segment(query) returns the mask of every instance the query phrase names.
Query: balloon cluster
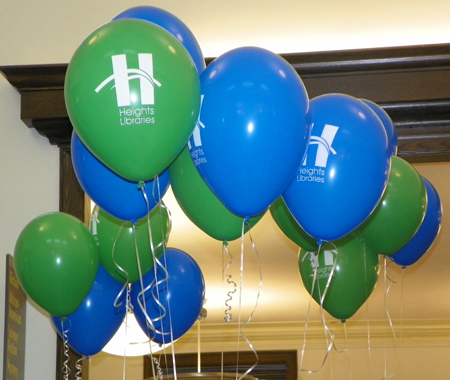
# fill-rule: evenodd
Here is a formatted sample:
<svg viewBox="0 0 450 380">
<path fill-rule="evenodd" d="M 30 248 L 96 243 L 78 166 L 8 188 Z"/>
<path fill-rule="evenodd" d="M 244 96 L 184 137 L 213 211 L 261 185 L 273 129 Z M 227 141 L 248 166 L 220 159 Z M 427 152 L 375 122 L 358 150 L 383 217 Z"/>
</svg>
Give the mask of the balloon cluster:
<svg viewBox="0 0 450 380">
<path fill-rule="evenodd" d="M 28 224 L 18 238 L 15 253 L 18 278 L 29 297 L 49 313 L 56 328 L 80 354 L 89 355 L 99 352 L 117 330 L 127 311 L 132 308 L 140 325 L 150 338 L 159 343 L 170 343 L 185 333 L 199 316 L 204 298 L 204 281 L 199 267 L 187 253 L 166 246 L 170 228 L 170 215 L 161 200 L 170 185 L 181 208 L 194 224 L 216 240 L 235 240 L 242 235 L 242 226 L 252 228 L 269 209 L 279 228 L 300 247 L 299 268 L 306 288 L 335 318 L 346 319 L 352 316 L 372 292 L 378 276 L 378 254 L 388 255 L 399 265 L 410 265 L 426 252 L 438 234 L 441 216 L 439 197 L 434 188 L 405 161 L 397 157 L 397 136 L 390 117 L 376 103 L 344 94 L 326 94 L 310 100 L 300 76 L 281 56 L 255 46 L 238 48 L 223 54 L 206 67 L 200 47 L 190 30 L 176 17 L 159 8 L 143 6 L 128 9 L 89 35 L 74 53 L 66 72 L 65 91 L 66 108 L 74 128 L 71 147 L 74 170 L 82 188 L 96 204 L 89 229 L 73 217 L 60 213 L 45 214 Z"/>
<path fill-rule="evenodd" d="M 19 281 L 30 299 L 50 314 L 52 324 L 68 345 L 81 355 L 90 356 L 99 353 L 118 330 L 128 312 L 133 312 L 140 326 L 152 341 L 160 344 L 172 342 L 187 332 L 197 320 L 203 306 L 205 285 L 202 273 L 197 263 L 186 252 L 166 246 L 171 226 L 170 213 L 161 201 L 170 184 L 168 165 L 183 151 L 198 120 L 201 99 L 199 74 L 206 65 L 197 41 L 185 24 L 168 12 L 154 7 L 136 7 L 123 12 L 88 36 L 75 52 L 67 70 L 65 86 L 66 106 L 74 128 L 71 145 L 73 167 L 81 187 L 96 204 L 88 227 L 75 217 L 58 212 L 41 215 L 27 225 L 20 234 L 15 247 L 15 267 Z"/>
<path fill-rule="evenodd" d="M 391 120 L 386 112 L 373 102 L 364 99 L 360 100 L 341 94 L 327 94 L 311 100 L 311 120 L 314 125 L 307 154 L 300 167 L 297 177 L 286 191 L 270 207 L 271 215 L 283 233 L 300 247 L 299 269 L 302 280 L 307 290 L 320 305 L 334 317 L 343 320 L 350 318 L 370 296 L 377 282 L 379 267 L 379 255 L 387 256 L 395 263 L 405 268 L 415 263 L 428 251 L 439 234 L 442 216 L 442 206 L 436 189 L 407 162 L 397 156 L 397 136 Z"/>
</svg>

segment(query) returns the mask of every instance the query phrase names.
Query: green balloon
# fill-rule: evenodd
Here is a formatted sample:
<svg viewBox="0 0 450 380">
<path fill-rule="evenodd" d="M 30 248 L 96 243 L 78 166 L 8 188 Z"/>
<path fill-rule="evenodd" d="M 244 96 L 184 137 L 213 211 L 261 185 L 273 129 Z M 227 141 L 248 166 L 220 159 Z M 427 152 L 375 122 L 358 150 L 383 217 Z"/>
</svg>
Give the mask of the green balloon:
<svg viewBox="0 0 450 380">
<path fill-rule="evenodd" d="M 170 181 L 175 198 L 183 211 L 194 224 L 204 232 L 213 238 L 222 241 L 231 241 L 240 237 L 242 232 L 242 226 L 244 218 L 233 213 L 221 202 L 204 181 L 198 172 L 193 162 L 187 147 L 185 148 L 169 168 Z M 265 212 L 249 219 L 249 224 L 252 227 L 261 219 Z"/>
<path fill-rule="evenodd" d="M 87 227 L 78 219 L 68 214 L 55 212 L 41 215 L 27 224 L 20 234 L 16 243 L 14 253 L 15 270 L 20 284 L 28 297 L 50 314 L 59 317 L 70 315 L 80 306 L 89 293 L 96 278 L 99 262 L 99 254 L 93 237 Z"/>
<path fill-rule="evenodd" d="M 285 203 L 283 198 L 279 197 L 270 207 L 270 212 L 273 218 L 277 225 L 286 236 L 300 247 L 306 250 L 313 251 L 317 249 L 317 239 L 315 239 L 307 233 L 304 230 L 298 223 L 292 215 Z"/>
<path fill-rule="evenodd" d="M 153 247 L 153 251 L 158 259 L 163 253 L 168 239 L 170 231 L 170 226 L 168 212 L 166 208 L 159 203 L 155 207 L 147 216 L 137 221 L 134 229 L 131 221 L 123 221 L 112 216 L 105 211 L 96 206 L 93 211 L 90 223 L 90 229 L 98 246 L 100 258 L 100 262 L 107 272 L 113 276 L 116 280 L 123 283 L 128 282 L 137 282 L 140 278 L 139 267 L 140 266 L 142 276 L 148 273 L 154 266 L 154 261 L 150 243 L 149 226 L 151 231 Z M 139 256 L 139 265 L 137 258 Z"/>
<path fill-rule="evenodd" d="M 385 255 L 392 255 L 399 251 L 415 234 L 419 228 L 425 215 L 427 204 L 427 200 L 426 189 L 420 176 L 416 170 L 406 161 L 396 156 L 392 156 L 391 161 L 391 170 L 386 190 L 374 211 L 358 229 L 361 236 L 374 252 Z"/>
<path fill-rule="evenodd" d="M 92 153 L 115 173 L 131 181 L 148 180 L 155 177 L 168 167 L 185 146 L 198 118 L 200 103 L 200 84 L 197 71 L 189 54 L 180 42 L 166 30 L 152 23 L 135 19 L 124 19 L 107 23 L 96 30 L 84 40 L 72 57 L 68 67 L 65 79 L 65 98 L 68 115 L 79 137 Z"/>
<path fill-rule="evenodd" d="M 303 283 L 310 295 L 314 284 L 314 291 L 312 295 L 315 301 L 320 305 L 324 292 L 326 291 L 322 306 L 333 317 L 341 320 L 345 320 L 353 316 L 373 292 L 378 279 L 379 267 L 379 256 L 367 247 L 362 239 L 359 239 L 354 232 L 332 243 L 324 243 L 320 251 L 306 251 L 302 249 L 299 256 L 299 269 Z M 336 263 L 331 280 L 327 290 L 327 284 L 335 261 Z"/>
</svg>

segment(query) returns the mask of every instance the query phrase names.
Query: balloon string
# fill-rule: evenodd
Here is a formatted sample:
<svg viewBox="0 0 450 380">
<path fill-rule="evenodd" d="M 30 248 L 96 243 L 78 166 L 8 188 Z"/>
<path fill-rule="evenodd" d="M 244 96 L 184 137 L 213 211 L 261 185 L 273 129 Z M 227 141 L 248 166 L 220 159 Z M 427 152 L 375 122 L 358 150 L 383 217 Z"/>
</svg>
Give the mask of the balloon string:
<svg viewBox="0 0 450 380">
<path fill-rule="evenodd" d="M 122 374 L 122 380 L 126 380 L 126 349 L 127 351 L 126 344 L 125 344 L 123 348 L 123 355 Z M 124 331 L 125 341 L 128 334 L 128 311 L 125 316 L 125 327 Z M 129 307 L 130 306 L 129 301 L 129 290 L 127 293 L 127 307 Z"/>
<path fill-rule="evenodd" d="M 397 349 L 398 344 L 392 320 L 390 315 L 388 306 L 387 301 L 392 285 L 395 284 L 394 278 L 390 278 L 388 274 L 388 265 L 391 261 L 387 261 L 387 255 L 384 258 L 384 283 L 385 287 L 384 302 L 385 310 L 389 326 L 393 337 L 395 350 L 398 356 Z M 384 370 L 385 370 L 384 376 L 381 380 L 386 380 L 395 376 L 395 373 L 398 372 L 400 365 L 400 360 L 397 367 L 391 375 L 387 375 L 387 362 L 386 343 L 385 345 L 385 366 Z M 390 283 L 387 285 L 387 281 Z"/>
<path fill-rule="evenodd" d="M 138 189 L 141 190 L 147 209 L 147 220 L 150 244 L 150 248 L 153 256 L 155 255 L 155 250 L 161 247 L 165 247 L 168 241 L 169 237 L 172 227 L 172 219 L 170 211 L 164 204 L 161 198 L 161 191 L 160 186 L 159 177 L 155 177 L 155 180 L 153 181 L 152 194 L 153 199 L 159 211 L 161 219 L 162 221 L 162 210 L 166 211 L 168 216 L 167 221 L 167 231 L 166 235 L 162 240 L 162 241 L 155 246 L 153 241 L 151 228 L 150 227 L 150 214 L 151 210 L 146 191 L 145 182 L 139 181 L 138 185 Z"/>
<path fill-rule="evenodd" d="M 257 260 L 259 272 L 259 278 L 258 289 L 257 293 L 254 307 L 249 316 L 240 329 L 240 333 L 250 349 L 254 353 L 256 362 L 243 374 L 238 378 L 241 380 L 251 372 L 257 366 L 259 361 L 259 357 L 253 345 L 244 333 L 242 329 L 246 327 L 251 321 L 259 303 L 259 299 L 263 282 L 262 275 L 262 271 L 260 257 L 256 245 L 253 240 L 250 232 L 251 228 L 249 223 L 248 218 L 245 218 L 243 223 L 242 230 L 242 237 L 244 237 L 245 231 L 245 227 L 249 228 L 248 229 L 248 234 L 252 248 Z M 241 257 L 241 267 L 243 273 L 243 259 L 244 253 L 242 248 Z M 243 249 L 243 242 L 242 247 Z"/>
<path fill-rule="evenodd" d="M 70 320 L 66 318 L 62 318 L 61 321 L 61 327 L 63 343 L 63 352 L 64 356 L 63 367 L 62 371 L 64 380 L 69 380 L 69 376 L 71 372 L 69 365 L 70 357 L 69 352 L 68 337 L 67 333 L 69 332 L 70 328 L 70 326 L 68 329 L 64 329 L 64 321 L 68 321 L 70 325 Z"/>
<path fill-rule="evenodd" d="M 146 320 L 147 328 L 152 331 L 159 334 L 165 334 L 161 331 L 159 331 L 155 328 L 154 323 L 164 318 L 166 314 L 166 310 L 162 303 L 159 300 L 159 293 L 158 286 L 166 281 L 168 277 L 168 272 L 158 259 L 156 259 L 157 265 L 163 270 L 165 278 L 160 281 L 159 282 L 157 276 L 156 277 L 157 269 L 155 266 L 155 279 L 145 288 L 142 277 L 142 273 L 140 271 L 140 280 L 141 290 L 137 296 L 137 301 L 141 310 L 144 315 Z M 153 299 L 157 305 L 160 311 L 160 316 L 153 319 L 152 320 L 149 316 L 146 309 L 145 292 L 150 291 Z M 155 295 L 154 289 L 156 289 L 156 293 Z"/>
<path fill-rule="evenodd" d="M 403 298 L 404 272 L 404 268 L 401 272 L 401 284 L 400 305 L 400 341 L 399 345 L 400 347 L 400 351 L 398 355 L 399 356 L 399 360 L 398 369 L 400 369 L 402 361 L 403 345 Z"/>
<path fill-rule="evenodd" d="M 170 337 L 170 342 L 174 342 L 173 327 L 171 307 L 170 297 L 167 302 L 168 310 Z M 164 268 L 163 268 L 166 275 L 166 279 L 162 282 L 166 282 L 166 288 L 167 294 L 170 294 L 170 290 L 169 285 L 170 283 L 169 278 L 169 274 L 166 269 L 167 267 L 167 258 L 165 254 L 164 255 Z M 176 362 L 175 349 L 173 344 L 172 346 L 172 351 L 171 349 L 172 357 L 172 363 L 174 380 L 177 380 Z M 163 327 L 164 327 L 162 323 L 161 325 L 162 331 L 161 335 L 168 335 L 168 333 L 164 333 Z M 159 287 L 156 287 L 156 290 L 159 291 Z M 159 292 L 158 294 L 158 300 L 159 298 Z M 163 342 L 166 343 L 165 339 Z"/>
<path fill-rule="evenodd" d="M 369 306 L 368 302 L 365 302 L 366 306 L 366 311 L 367 331 L 367 335 L 368 343 L 367 341 L 368 353 L 368 373 L 369 371 L 368 378 L 369 380 L 371 379 L 371 375 L 372 371 L 371 368 L 372 366 L 371 347 L 370 322 L 369 313 Z M 367 283 L 367 254 L 365 241 L 360 236 L 360 238 L 363 243 L 364 264 L 365 274 L 365 280 Z M 368 297 L 367 290 L 367 286 L 366 288 L 366 301 Z"/>
<path fill-rule="evenodd" d="M 325 316 L 325 312 L 323 307 L 323 303 L 329 288 L 337 263 L 337 250 L 334 244 L 332 242 L 334 249 L 330 251 L 334 254 L 333 261 L 333 265 L 327 280 L 323 293 L 322 295 L 318 280 L 319 255 L 323 244 L 321 240 L 317 253 L 309 252 L 309 255 L 313 269 L 313 281 L 307 319 L 305 323 L 304 334 L 304 339 L 302 349 L 302 356 L 300 364 L 300 372 L 304 372 L 308 374 L 314 374 L 320 371 L 326 363 L 329 356 L 335 344 L 334 332 L 329 327 L 326 322 Z M 306 346 L 306 331 L 309 320 L 311 301 L 312 296 L 314 293 L 314 289 L 317 284 L 320 303 L 319 302 L 320 308 L 322 323 L 324 329 L 325 337 L 327 344 L 327 349 L 321 364 L 317 370 L 308 370 L 302 368 L 304 354 Z M 308 256 L 306 254 L 303 260 Z"/>
<path fill-rule="evenodd" d="M 139 256 L 139 251 L 137 242 L 136 227 L 134 221 L 132 224 L 135 252 L 141 289 L 144 289 L 143 276 Z M 142 292 L 138 293 L 137 300 L 140 308 L 144 314 L 146 318 L 146 322 L 147 332 L 149 336 L 149 330 L 155 331 L 155 329 L 151 320 L 148 316 L 146 310 L 145 295 L 141 300 L 140 295 L 146 290 L 142 290 Z M 141 185 L 141 189 L 144 195 L 144 197 L 147 202 L 147 208 L 148 206 L 148 202 L 146 196 L 145 189 L 145 185 L 142 181 Z M 152 248 L 152 243 L 151 230 L 149 227 L 149 245 L 151 250 L 151 254 L 153 253 Z M 148 222 L 149 224 L 150 222 L 149 214 L 147 214 Z M 151 343 L 149 339 L 150 354 L 151 352 Z"/>
<path fill-rule="evenodd" d="M 155 357 L 152 357 L 152 359 L 156 368 L 156 376 L 157 380 L 163 380 L 163 372 L 161 368 L 159 360 Z M 155 375 L 154 373 L 154 377 L 155 379 Z"/>
<path fill-rule="evenodd" d="M 333 346 L 334 350 L 338 353 L 343 353 L 347 352 L 348 354 L 348 348 L 346 332 L 346 322 L 341 320 L 342 321 L 334 321 L 330 323 L 333 324 L 342 323 L 344 327 L 345 348 L 341 349 L 342 350 L 338 349 L 335 340 Z"/>
<path fill-rule="evenodd" d="M 82 357 L 76 361 L 75 367 L 77 371 L 76 372 L 75 376 L 75 380 L 82 380 L 82 361 L 86 359 L 86 357 Z"/>
<path fill-rule="evenodd" d="M 232 274 L 226 274 L 227 269 L 232 265 L 233 261 L 233 257 L 231 253 L 228 248 L 228 242 L 223 241 L 222 248 L 222 262 L 224 262 L 224 258 L 226 253 L 228 255 L 229 259 L 228 263 L 223 267 L 222 279 L 226 278 L 227 283 L 233 286 L 233 289 L 227 292 L 227 298 L 225 301 L 225 308 L 224 315 L 225 313 L 224 322 L 231 322 L 233 317 L 231 313 L 232 307 L 230 303 L 233 299 L 233 295 L 237 289 L 237 284 L 232 279 Z"/>
<path fill-rule="evenodd" d="M 167 220 L 166 233 L 161 242 L 155 246 L 151 228 L 150 207 L 145 189 L 145 183 L 141 181 L 139 185 L 146 203 L 148 212 L 147 215 L 149 239 L 150 247 L 153 261 L 154 277 L 156 279 L 145 288 L 142 280 L 142 276 L 140 273 L 141 285 L 141 291 L 138 295 L 137 300 L 140 307 L 146 319 L 147 328 L 153 331 L 157 334 L 166 335 L 170 334 L 163 331 L 158 331 L 155 327 L 154 323 L 163 319 L 166 315 L 166 309 L 160 301 L 159 290 L 159 285 L 167 281 L 167 291 L 169 291 L 168 278 L 168 273 L 165 266 L 158 259 L 156 255 L 156 250 L 162 247 L 164 259 L 165 257 L 165 248 L 169 238 L 172 227 L 172 217 L 169 209 L 164 204 L 161 198 L 161 192 L 159 178 L 157 176 L 153 182 L 152 194 L 154 201 L 159 200 L 159 203 L 157 204 L 160 220 L 163 220 L 163 211 L 165 210 L 168 216 Z M 159 308 L 159 317 L 157 317 L 152 320 L 148 315 L 145 303 L 145 293 L 148 289 L 151 293 L 152 297 Z M 158 267 L 162 269 L 164 273 L 164 278 L 160 281 L 158 281 Z M 169 317 L 171 341 L 173 341 L 172 324 L 170 313 L 170 303 L 169 306 Z M 150 355 L 152 352 L 151 343 L 149 340 L 150 350 Z M 163 229 L 161 229 L 161 236 L 163 233 Z M 162 323 L 161 325 L 162 329 L 164 327 Z"/>
<path fill-rule="evenodd" d="M 162 214 L 163 210 L 166 210 L 168 217 L 167 233 L 166 234 L 160 243 L 155 246 L 151 226 L 150 207 L 145 188 L 145 182 L 139 180 L 138 187 L 141 191 L 147 206 L 147 221 L 149 237 L 149 244 L 153 262 L 153 266 L 155 278 L 147 287 L 144 287 L 142 271 L 138 259 L 138 267 L 141 289 L 137 297 L 138 304 L 146 319 L 147 328 L 155 333 L 163 335 L 167 335 L 170 333 L 165 333 L 156 329 L 154 323 L 163 319 L 166 315 L 166 310 L 160 301 L 158 285 L 162 284 L 168 280 L 168 275 L 167 271 L 156 256 L 155 251 L 162 246 L 164 251 L 169 237 L 172 226 L 172 220 L 170 212 L 161 200 L 161 195 L 159 177 L 156 177 L 153 182 L 152 195 L 154 200 L 160 200 L 157 206 L 160 214 L 160 219 L 162 220 Z M 152 296 L 160 311 L 159 317 L 152 319 L 149 316 L 146 309 L 145 296 L 145 291 L 150 290 Z M 162 269 L 164 273 L 164 278 L 160 281 L 158 281 L 158 267 Z M 137 240 L 135 235 L 135 246 L 137 252 Z M 151 344 L 149 340 L 150 354 L 152 353 Z"/>
<path fill-rule="evenodd" d="M 323 364 L 325 363 L 329 356 L 333 347 L 336 349 L 335 344 L 335 336 L 333 331 L 329 327 L 326 322 L 325 313 L 325 309 L 323 308 L 323 304 L 327 293 L 329 289 L 330 284 L 333 277 L 337 262 L 337 254 L 338 254 L 336 246 L 332 243 L 330 243 L 334 249 L 330 251 L 334 254 L 333 261 L 333 265 L 328 277 L 327 282 L 322 295 L 320 295 L 321 290 L 319 285 L 318 290 L 319 294 L 320 298 L 320 307 L 321 317 L 325 335 L 325 338 L 328 346 L 327 351 L 324 358 Z M 329 334 L 330 341 L 328 341 L 328 336 Z M 319 262 L 317 258 L 317 263 Z"/>
<path fill-rule="evenodd" d="M 348 379 L 351 380 L 352 378 L 351 374 L 352 374 L 351 368 L 351 364 L 348 346 L 348 337 L 346 323 L 344 323 L 344 332 L 346 348 L 345 350 L 347 355 L 348 369 Z"/>
<path fill-rule="evenodd" d="M 120 227 L 116 237 L 113 244 L 112 251 L 112 259 L 114 264 L 117 269 L 125 275 L 126 280 L 122 288 L 116 298 L 114 302 L 114 307 L 118 308 L 118 307 L 122 306 L 122 302 L 119 301 L 122 297 L 128 286 L 129 282 L 129 275 L 127 271 L 122 267 L 119 265 L 115 258 L 116 249 L 116 245 L 119 239 L 120 234 L 124 226 L 125 222 L 123 222 Z"/>
<path fill-rule="evenodd" d="M 315 287 L 317 278 L 317 267 L 313 263 L 312 253 L 308 253 L 310 254 L 306 254 L 302 260 L 309 256 L 311 261 L 311 265 L 313 266 L 313 277 L 311 289 L 311 295 L 309 299 L 308 307 L 303 331 L 303 340 L 301 353 L 299 365 L 299 380 L 302 380 L 301 372 L 308 372 L 302 369 L 303 365 L 303 361 L 305 354 L 306 349 L 307 333 L 311 311 L 311 306 Z M 319 254 L 321 246 L 319 246 L 318 250 L 318 254 Z M 299 255 L 302 253 L 300 248 Z"/>
<path fill-rule="evenodd" d="M 256 363 L 250 367 L 247 371 L 238 378 L 238 364 L 236 367 L 236 379 L 241 380 L 247 375 L 257 366 L 259 359 L 258 355 L 252 344 L 246 336 L 242 329 L 252 320 L 252 318 L 258 304 L 258 302 L 262 285 L 262 275 L 260 262 L 258 250 L 257 250 L 250 233 L 250 226 L 248 222 L 248 218 L 245 218 L 242 223 L 241 236 L 241 244 L 240 267 L 239 303 L 238 324 L 238 340 L 237 344 L 238 348 L 237 355 L 237 363 L 239 363 L 239 355 L 240 337 L 242 337 L 256 357 Z M 257 257 L 260 277 L 259 285 L 256 299 L 254 308 L 251 313 L 248 319 L 241 325 L 242 305 L 243 282 L 244 270 L 244 254 L 245 250 L 244 246 L 245 240 L 245 227 L 247 227 L 249 231 L 249 235 L 252 247 Z"/>
<path fill-rule="evenodd" d="M 125 303 L 125 309 L 126 309 L 124 321 L 121 323 L 124 323 L 124 333 L 123 331 L 124 337 L 124 341 L 127 341 L 128 331 L 128 317 L 131 311 L 132 311 L 132 307 L 130 297 L 131 284 L 130 286 L 129 284 L 126 290 Z M 124 359 L 127 353 L 127 346 L 128 345 L 124 344 L 123 349 L 123 355 Z M 123 364 L 123 377 L 125 380 L 125 361 Z"/>
<path fill-rule="evenodd" d="M 242 334 L 241 324 L 242 304 L 243 279 L 244 273 L 244 236 L 245 232 L 244 228 L 245 224 L 243 220 L 241 232 L 240 251 L 240 257 L 239 280 L 239 290 L 238 307 L 239 311 L 238 314 L 238 324 L 237 347 L 237 355 L 236 362 L 237 360 L 236 371 L 236 379 L 238 379 L 238 368 L 240 349 L 240 338 Z"/>
</svg>

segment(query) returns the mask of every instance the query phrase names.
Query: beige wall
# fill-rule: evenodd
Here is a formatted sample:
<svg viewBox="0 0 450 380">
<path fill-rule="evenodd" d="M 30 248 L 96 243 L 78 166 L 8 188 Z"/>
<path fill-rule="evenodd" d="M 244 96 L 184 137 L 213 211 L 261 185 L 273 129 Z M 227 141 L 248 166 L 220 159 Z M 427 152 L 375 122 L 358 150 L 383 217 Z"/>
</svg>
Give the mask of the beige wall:
<svg viewBox="0 0 450 380">
<path fill-rule="evenodd" d="M 9 86 L 4 78 L 0 76 L 0 134 L 0 161 L 1 165 L 0 194 L 1 203 L 0 212 L 0 239 L 2 246 L 0 256 L 0 305 L 2 305 L 0 316 L 0 326 L 4 327 L 4 294 L 6 254 L 13 254 L 15 241 L 23 228 L 27 223 L 37 216 L 44 213 L 58 210 L 58 150 L 54 147 L 50 147 L 46 141 L 33 130 L 28 129 L 19 119 L 19 95 L 13 88 Z M 26 339 L 26 356 L 25 379 L 53 379 L 55 371 L 56 339 L 47 316 L 28 303 L 27 308 Z M 3 332 L 2 330 L 0 352 L 3 359 Z"/>
<path fill-rule="evenodd" d="M 450 2 L 441 0 L 422 1 L 418 0 L 317 0 L 313 1 L 287 0 L 228 0 L 189 1 L 173 0 L 155 0 L 150 3 L 171 11 L 187 23 L 197 37 L 206 56 L 215 56 L 234 47 L 253 45 L 265 47 L 277 52 L 311 51 L 365 47 L 441 43 L 450 43 Z M 58 209 L 58 149 L 49 145 L 47 141 L 33 130 L 29 130 L 19 119 L 19 95 L 0 76 L 0 163 L 1 167 L 0 196 L 0 240 L 2 244 L 1 261 L 5 263 L 5 254 L 13 252 L 16 238 L 25 224 L 40 214 Z M 17 0 L 2 2 L 0 14 L 0 65 L 52 63 L 67 63 L 80 42 L 95 28 L 108 21 L 116 14 L 132 6 L 141 5 L 141 1 L 63 0 Z M 45 315 L 29 304 L 27 315 L 26 367 L 25 380 L 46 380 L 55 378 L 55 336 Z M 440 359 L 427 351 L 413 348 L 404 357 L 405 361 L 410 355 L 418 361 Z M 0 273 L 0 305 L 4 305 L 4 269 Z M 0 326 L 3 326 L 3 309 L 0 315 Z M 439 379 L 437 375 L 417 377 Z M 3 335 L 1 339 L 0 356 L 3 352 Z"/>
</svg>

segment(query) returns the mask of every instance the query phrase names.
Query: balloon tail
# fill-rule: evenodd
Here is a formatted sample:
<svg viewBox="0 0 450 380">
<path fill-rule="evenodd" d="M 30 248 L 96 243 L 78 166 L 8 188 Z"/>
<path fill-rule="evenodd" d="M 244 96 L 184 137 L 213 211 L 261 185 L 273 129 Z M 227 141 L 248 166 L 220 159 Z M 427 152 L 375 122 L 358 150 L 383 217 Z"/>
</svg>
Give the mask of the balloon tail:
<svg viewBox="0 0 450 380">
<path fill-rule="evenodd" d="M 228 248 L 228 242 L 223 241 L 222 248 L 222 259 L 223 263 L 225 260 L 224 258 L 227 253 L 229 260 L 223 268 L 222 277 L 223 280 L 225 278 L 227 283 L 233 287 L 233 289 L 227 292 L 227 298 L 225 301 L 225 308 L 224 315 L 225 313 L 224 322 L 231 322 L 233 317 L 231 311 L 233 307 L 229 304 L 233 299 L 233 294 L 237 291 L 237 286 L 236 282 L 232 280 L 232 274 L 226 274 L 227 269 L 232 265 L 233 261 L 233 257 L 231 253 Z"/>
</svg>

